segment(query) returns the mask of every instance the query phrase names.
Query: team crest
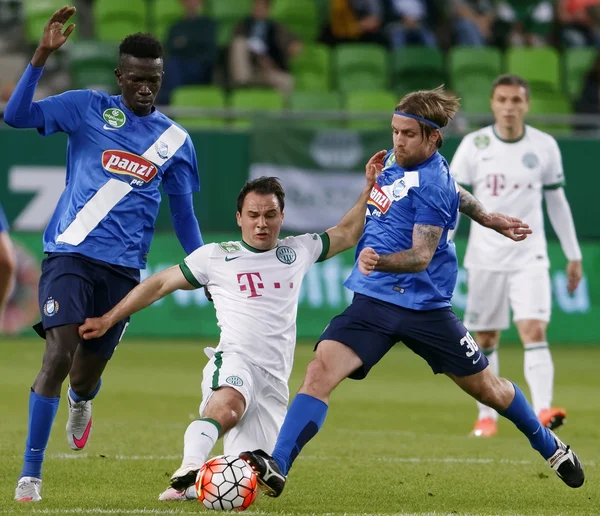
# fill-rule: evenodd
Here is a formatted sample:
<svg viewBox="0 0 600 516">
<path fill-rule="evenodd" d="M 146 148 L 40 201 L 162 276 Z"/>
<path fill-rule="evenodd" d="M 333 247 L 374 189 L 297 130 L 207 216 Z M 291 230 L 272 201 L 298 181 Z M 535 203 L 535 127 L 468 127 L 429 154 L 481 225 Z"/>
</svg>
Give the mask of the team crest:
<svg viewBox="0 0 600 516">
<path fill-rule="evenodd" d="M 392 196 L 393 200 L 398 200 L 401 198 L 403 190 L 404 190 L 406 185 L 405 181 L 402 178 L 395 181 L 392 186 Z"/>
<path fill-rule="evenodd" d="M 490 143 L 490 139 L 489 136 L 485 135 L 477 135 L 474 140 L 475 146 L 479 149 L 484 149 L 488 147 Z"/>
<path fill-rule="evenodd" d="M 165 160 L 168 156 L 169 149 L 167 144 L 166 143 L 162 141 L 158 141 L 155 145 L 155 149 L 159 157 Z"/>
<path fill-rule="evenodd" d="M 395 153 L 392 152 L 385 162 L 384 167 L 384 169 L 386 169 L 396 164 L 396 160 Z"/>
<path fill-rule="evenodd" d="M 59 309 L 59 305 L 58 301 L 56 301 L 51 297 L 49 297 L 46 302 L 43 309 L 45 315 L 49 317 L 53 316 L 57 313 Z"/>
<path fill-rule="evenodd" d="M 282 263 L 290 265 L 296 260 L 296 254 L 295 250 L 290 247 L 282 246 L 277 248 L 276 252 L 276 256 Z"/>
<path fill-rule="evenodd" d="M 107 124 L 114 128 L 119 128 L 123 126 L 126 121 L 126 117 L 123 111 L 119 109 L 115 108 L 104 110 L 103 114 L 103 118 Z"/>
<path fill-rule="evenodd" d="M 226 383 L 230 384 L 231 385 L 239 387 L 243 386 L 243 380 L 237 376 L 228 376 L 230 377 L 226 378 Z"/>
<path fill-rule="evenodd" d="M 531 169 L 535 168 L 538 164 L 538 159 L 536 155 L 532 153 L 527 153 L 523 156 L 522 161 L 523 165 L 528 168 Z"/>
</svg>

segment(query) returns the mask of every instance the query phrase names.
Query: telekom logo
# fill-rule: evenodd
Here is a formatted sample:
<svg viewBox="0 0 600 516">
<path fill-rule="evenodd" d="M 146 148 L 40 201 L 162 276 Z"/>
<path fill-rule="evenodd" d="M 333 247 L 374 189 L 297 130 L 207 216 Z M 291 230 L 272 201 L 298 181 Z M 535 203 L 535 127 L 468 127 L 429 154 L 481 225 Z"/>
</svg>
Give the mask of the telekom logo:
<svg viewBox="0 0 600 516">
<path fill-rule="evenodd" d="M 486 187 L 492 189 L 492 196 L 499 196 L 499 190 L 503 190 L 505 187 L 505 176 L 502 174 L 489 174 L 487 176 Z"/>
<path fill-rule="evenodd" d="M 240 291 L 245 292 L 249 289 L 251 294 L 247 298 L 259 297 L 263 295 L 258 293 L 258 289 L 264 289 L 264 284 L 262 283 L 262 279 L 259 272 L 249 272 L 247 273 L 243 273 L 237 274 L 237 279 L 240 286 Z M 255 284 L 255 276 L 257 281 Z"/>
</svg>

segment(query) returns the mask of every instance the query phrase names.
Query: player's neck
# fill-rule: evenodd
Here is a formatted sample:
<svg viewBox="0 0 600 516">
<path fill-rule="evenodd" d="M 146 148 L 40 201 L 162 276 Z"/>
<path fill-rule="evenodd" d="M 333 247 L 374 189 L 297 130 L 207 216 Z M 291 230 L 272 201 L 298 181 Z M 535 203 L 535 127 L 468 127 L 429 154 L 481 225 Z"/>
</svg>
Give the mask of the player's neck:
<svg viewBox="0 0 600 516">
<path fill-rule="evenodd" d="M 497 138 L 504 142 L 509 143 L 514 143 L 522 139 L 525 133 L 525 126 L 523 125 L 512 127 L 503 127 L 497 124 L 493 125 L 493 131 Z"/>
</svg>

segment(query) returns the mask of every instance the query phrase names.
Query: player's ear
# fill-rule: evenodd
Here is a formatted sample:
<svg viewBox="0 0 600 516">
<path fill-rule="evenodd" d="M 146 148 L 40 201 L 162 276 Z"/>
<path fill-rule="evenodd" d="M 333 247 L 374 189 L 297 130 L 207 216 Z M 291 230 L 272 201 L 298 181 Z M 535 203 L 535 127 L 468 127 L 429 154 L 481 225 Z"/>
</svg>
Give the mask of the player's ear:
<svg viewBox="0 0 600 516">
<path fill-rule="evenodd" d="M 239 211 L 237 211 L 236 214 L 237 225 L 241 228 L 242 227 L 241 220 L 241 215 Z"/>
<path fill-rule="evenodd" d="M 121 72 L 119 68 L 116 68 L 114 71 L 115 76 L 117 80 L 118 85 L 121 86 L 121 76 L 122 76 Z"/>
</svg>

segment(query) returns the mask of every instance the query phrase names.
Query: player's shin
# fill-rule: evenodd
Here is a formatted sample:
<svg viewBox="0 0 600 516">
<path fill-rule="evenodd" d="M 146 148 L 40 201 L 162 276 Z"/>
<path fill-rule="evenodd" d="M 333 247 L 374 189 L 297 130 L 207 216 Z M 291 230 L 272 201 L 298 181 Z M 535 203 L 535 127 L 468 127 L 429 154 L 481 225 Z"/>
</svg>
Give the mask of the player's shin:
<svg viewBox="0 0 600 516">
<path fill-rule="evenodd" d="M 50 398 L 42 396 L 31 390 L 29 401 L 29 414 L 28 433 L 24 457 L 24 464 L 20 477 L 28 477 L 41 478 L 42 474 L 42 465 L 53 422 L 59 405 L 60 397 Z"/>
<path fill-rule="evenodd" d="M 554 366 L 547 342 L 537 342 L 525 345 L 524 368 L 524 375 L 530 389 L 533 408 L 536 414 L 540 414 L 542 410 L 549 409 L 552 401 L 554 374 Z"/>
<path fill-rule="evenodd" d="M 325 420 L 328 407 L 326 403 L 310 395 L 299 393 L 294 399 L 289 409 L 279 434 L 272 456 L 284 475 L 288 474 L 292 464 L 304 446 L 315 436 L 322 426 Z"/>
<path fill-rule="evenodd" d="M 551 433 L 548 429 L 541 425 L 535 413 L 520 389 L 517 385 L 513 383 L 515 395 L 513 400 L 507 409 L 503 411 L 499 411 L 500 415 L 512 421 L 523 434 L 529 439 L 531 446 L 541 454 L 544 459 L 549 459 L 556 451 L 558 447 L 556 441 Z"/>
<path fill-rule="evenodd" d="M 187 429 L 184 436 L 184 457 L 182 463 L 182 467 L 187 466 L 197 466 L 198 468 L 204 464 L 208 458 L 210 453 L 221 433 L 221 425 L 215 420 L 208 418 L 203 418 L 192 422 Z"/>
<path fill-rule="evenodd" d="M 481 347 L 483 354 L 488 358 L 489 367 L 493 373 L 497 376 L 499 376 L 499 363 L 497 349 L 495 345 L 494 347 L 486 349 Z M 498 417 L 498 413 L 492 408 L 479 402 L 476 402 L 478 409 L 478 420 L 487 419 L 491 419 L 497 421 Z"/>
</svg>

